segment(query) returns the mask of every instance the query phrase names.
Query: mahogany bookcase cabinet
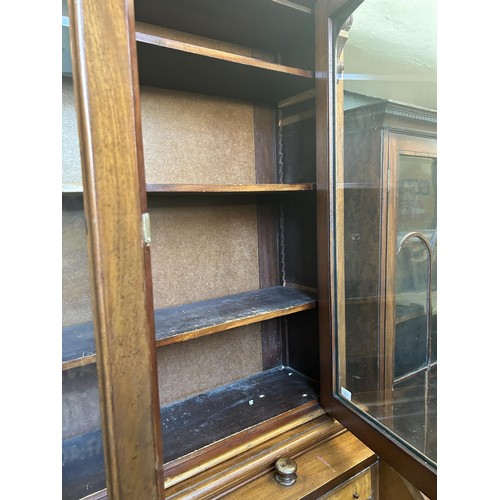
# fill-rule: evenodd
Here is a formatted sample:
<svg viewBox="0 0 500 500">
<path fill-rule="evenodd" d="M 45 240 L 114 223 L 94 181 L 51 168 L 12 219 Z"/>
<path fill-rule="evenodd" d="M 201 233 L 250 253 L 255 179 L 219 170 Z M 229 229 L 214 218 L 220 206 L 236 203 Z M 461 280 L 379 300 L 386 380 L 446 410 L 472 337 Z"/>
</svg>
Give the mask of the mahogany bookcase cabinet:
<svg viewBox="0 0 500 500">
<path fill-rule="evenodd" d="M 327 414 L 320 403 L 335 377 L 331 348 L 333 303 L 325 236 L 317 233 L 330 223 L 333 203 L 332 168 L 335 132 L 336 40 L 342 25 L 360 1 L 322 0 L 136 0 L 70 0 L 63 16 L 63 35 L 71 39 L 72 70 L 63 74 L 63 417 L 63 498 L 114 498 L 121 499 L 246 497 L 304 498 L 340 488 L 338 495 L 357 494 L 362 487 L 367 499 L 377 487 L 379 465 L 376 454 Z M 301 479 L 289 490 L 272 480 L 273 461 L 284 455 L 297 458 L 300 470 L 310 470 L 308 480 Z M 330 463 L 306 456 L 319 447 L 332 458 Z"/>
</svg>

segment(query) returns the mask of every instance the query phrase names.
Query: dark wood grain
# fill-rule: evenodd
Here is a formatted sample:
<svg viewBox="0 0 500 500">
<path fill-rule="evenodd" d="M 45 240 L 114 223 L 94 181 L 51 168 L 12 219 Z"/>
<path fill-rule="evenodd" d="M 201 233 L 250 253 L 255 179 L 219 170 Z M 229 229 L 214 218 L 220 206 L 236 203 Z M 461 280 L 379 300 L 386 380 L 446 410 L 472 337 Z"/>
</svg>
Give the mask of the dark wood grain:
<svg viewBox="0 0 500 500">
<path fill-rule="evenodd" d="M 221 298 L 166 309 L 156 312 L 157 334 L 157 344 L 164 345 L 210 333 L 248 324 L 313 308 L 315 307 L 315 295 L 299 290 L 278 286 Z"/>
<path fill-rule="evenodd" d="M 136 38 L 137 42 L 161 47 L 181 52 L 199 55 L 207 58 L 220 60 L 230 62 L 241 65 L 270 70 L 271 71 L 310 78 L 314 77 L 311 71 L 276 63 L 260 58 L 212 48 L 202 45 L 181 41 L 171 37 L 170 32 L 163 30 L 157 26 L 141 23 L 137 23 Z"/>
<path fill-rule="evenodd" d="M 285 282 L 298 284 L 315 289 L 318 281 L 317 268 L 317 239 L 316 216 L 316 202 L 315 193 L 310 192 L 294 200 L 287 199 L 283 203 L 283 211 L 284 219 L 283 226 L 284 232 L 283 236 L 285 255 Z"/>
<path fill-rule="evenodd" d="M 316 390 L 308 380 L 295 371 L 284 367 L 279 367 L 162 408 L 161 412 L 163 445 L 163 463 L 169 463 L 182 456 L 211 445 L 251 427 L 278 416 L 294 408 L 317 402 Z M 103 460 L 101 431 L 97 430 L 86 434 L 63 441 L 63 498 L 67 500 L 79 498 L 104 488 L 105 484 Z"/>
<path fill-rule="evenodd" d="M 280 261 L 278 244 L 279 238 L 279 203 L 270 201 L 257 204 L 257 223 L 259 254 L 259 285 L 263 288 L 282 284 L 279 276 Z M 255 174 L 256 182 L 278 182 L 276 148 L 276 111 L 274 107 L 254 104 L 254 139 L 255 161 Z M 283 363 L 282 323 L 280 319 L 273 319 L 262 324 L 262 359 L 263 369 L 268 369 Z"/>
<path fill-rule="evenodd" d="M 325 408 L 331 408 L 333 402 L 335 365 L 333 353 L 334 339 L 332 333 L 335 310 L 333 296 L 333 258 L 334 252 L 331 215 L 334 211 L 332 198 L 334 191 L 332 183 L 334 176 L 333 153 L 332 148 L 334 144 L 335 105 L 330 72 L 330 68 L 335 65 L 335 60 L 332 56 L 334 38 L 331 32 L 331 24 L 329 18 L 332 3 L 327 0 L 317 0 L 315 10 L 316 38 L 315 44 L 316 84 L 316 177 L 317 231 L 318 287 L 318 303 L 320 358 L 320 401 Z"/>
<path fill-rule="evenodd" d="M 156 347 L 166 345 L 257 322 L 314 308 L 316 303 L 314 294 L 294 288 L 277 286 L 264 289 L 162 309 L 155 311 L 156 337 Z M 92 321 L 82 324 L 74 325 L 63 328 L 63 370 L 95 362 L 95 347 Z"/>
<path fill-rule="evenodd" d="M 143 0 L 136 5 L 136 20 L 173 29 L 241 45 L 273 51 L 280 51 L 296 43 L 298 37 L 303 45 L 314 47 L 314 19 L 310 12 L 295 9 L 267 0 L 174 0 L 158 2 L 153 0 Z"/>
<path fill-rule="evenodd" d="M 279 224 L 278 220 L 279 214 L 279 204 L 262 203 L 257 206 L 258 241 L 259 249 L 259 278 L 261 287 L 271 286 L 280 284 L 279 267 L 280 260 L 279 258 L 278 235 Z M 283 339 L 282 324 L 281 319 L 278 318 L 262 323 L 262 357 L 263 369 L 268 369 L 283 363 Z"/>
<path fill-rule="evenodd" d="M 315 113 L 315 102 L 314 98 L 310 98 L 292 105 L 287 106 L 280 110 L 280 128 L 282 136 L 282 157 L 284 165 L 283 172 L 283 182 L 288 183 L 314 182 L 316 178 L 316 136 Z"/>
<path fill-rule="evenodd" d="M 383 128 L 395 132 L 410 133 L 435 138 L 436 134 L 437 120 L 437 112 L 434 110 L 409 104 L 406 104 L 388 99 L 382 99 L 375 102 L 346 110 L 345 121 L 346 132 L 357 130 Z"/>
<path fill-rule="evenodd" d="M 254 104 L 254 139 L 255 161 L 255 179 L 258 184 L 277 183 L 278 181 L 276 150 L 276 109 L 272 106 L 266 106 L 258 104 Z"/>
<path fill-rule="evenodd" d="M 299 200 L 284 199 L 280 208 L 280 264 L 283 282 L 290 285 L 297 284 L 314 290 L 317 285 L 316 238 L 316 199 L 314 193 L 308 193 Z M 315 103 L 312 92 L 306 92 L 289 100 L 279 103 L 279 139 L 280 179 L 284 182 L 311 182 L 316 180 L 315 116 Z M 284 339 L 284 358 L 287 365 L 292 366 L 313 379 L 319 380 L 319 360 L 317 311 L 306 312 L 301 318 L 287 318 L 283 321 Z M 310 53 L 310 59 L 308 65 L 314 65 L 314 55 Z"/>
<path fill-rule="evenodd" d="M 283 225 L 283 233 L 285 282 L 289 285 L 296 284 L 307 287 L 312 290 L 316 289 L 318 281 L 316 244 L 317 240 L 316 227 L 316 201 L 314 193 L 310 193 L 293 202 L 288 200 L 283 203 L 284 220 Z M 319 380 L 319 357 L 318 312 L 316 308 L 299 317 L 289 317 L 285 319 L 287 338 L 287 356 L 286 363 L 315 380 Z"/>
<path fill-rule="evenodd" d="M 318 361 L 319 357 L 318 319 L 318 318 L 317 311 L 315 308 L 294 317 L 286 317 L 287 343 L 287 353 L 286 364 L 302 373 L 312 379 L 319 382 L 320 378 L 319 365 Z"/>
<path fill-rule="evenodd" d="M 314 87 L 314 72 L 309 70 L 272 62 L 262 59 L 176 40 L 166 33 L 164 36 L 158 34 L 160 27 L 138 22 L 136 34 L 139 75 L 141 85 L 201 93 L 219 96 L 273 103 Z M 63 18 L 63 23 L 68 21 Z"/>
<path fill-rule="evenodd" d="M 316 393 L 310 382 L 297 372 L 288 368 L 278 367 L 216 389 L 162 409 L 162 421 L 169 420 L 163 432 L 165 442 L 169 443 L 168 449 L 164 449 L 164 462 L 168 462 L 264 421 L 300 405 L 316 400 Z"/>
<path fill-rule="evenodd" d="M 275 68 L 252 64 L 238 63 L 227 58 L 215 58 L 193 52 L 183 51 L 143 42 L 138 42 L 139 74 L 141 85 L 213 95 L 232 98 L 272 103 L 276 103 L 280 100 L 314 87 L 314 79 L 312 73 L 308 72 L 301 73 L 285 71 L 279 71 Z"/>
</svg>

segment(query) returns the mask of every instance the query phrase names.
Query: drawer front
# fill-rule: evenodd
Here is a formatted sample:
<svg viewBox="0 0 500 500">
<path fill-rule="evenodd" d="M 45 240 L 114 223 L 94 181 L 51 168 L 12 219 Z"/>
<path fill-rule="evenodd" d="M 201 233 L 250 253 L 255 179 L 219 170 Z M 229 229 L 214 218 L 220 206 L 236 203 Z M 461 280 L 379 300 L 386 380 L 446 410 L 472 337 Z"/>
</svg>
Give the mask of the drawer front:
<svg viewBox="0 0 500 500">
<path fill-rule="evenodd" d="M 350 498 L 342 496 L 333 496 L 343 487 L 348 488 L 352 481 L 361 479 L 362 474 L 366 474 L 368 484 L 372 478 L 370 466 L 377 465 L 377 456 L 351 433 L 347 431 L 342 431 L 336 435 L 294 458 L 297 464 L 296 481 L 292 486 L 284 486 L 276 481 L 275 476 L 276 472 L 274 466 L 271 471 L 248 481 L 241 486 L 233 489 L 224 496 L 225 499 L 244 500 L 296 500 L 303 499 L 312 500 L 320 497 L 329 498 Z M 358 493 L 360 498 L 369 499 L 371 492 L 370 488 L 370 494 L 361 496 L 363 490 L 351 492 L 351 499 L 354 492 Z M 372 476 L 377 480 L 377 473 Z"/>
<path fill-rule="evenodd" d="M 376 477 L 377 479 L 376 468 L 378 464 L 374 464 L 374 465 L 340 485 L 333 490 L 320 497 L 320 500 L 376 500 Z"/>
</svg>

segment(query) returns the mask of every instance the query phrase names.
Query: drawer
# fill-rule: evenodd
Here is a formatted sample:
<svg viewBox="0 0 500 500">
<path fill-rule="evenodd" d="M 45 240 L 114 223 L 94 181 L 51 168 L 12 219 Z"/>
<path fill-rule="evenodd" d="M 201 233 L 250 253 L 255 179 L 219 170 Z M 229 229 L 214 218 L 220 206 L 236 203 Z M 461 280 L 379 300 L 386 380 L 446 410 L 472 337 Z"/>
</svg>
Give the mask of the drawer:
<svg viewBox="0 0 500 500">
<path fill-rule="evenodd" d="M 376 498 L 372 493 L 371 481 L 373 476 L 376 485 L 377 473 L 377 456 L 349 431 L 344 431 L 298 456 L 293 457 L 297 465 L 297 480 L 292 486 L 283 486 L 276 481 L 273 463 L 271 471 L 252 480 L 228 493 L 224 498 L 228 500 L 267 500 L 271 499 L 282 500 L 317 499 L 318 497 L 332 499 L 356 498 L 352 494 L 357 493 L 360 499 Z M 352 482 L 360 480 L 364 488 L 356 490 L 357 486 L 351 486 Z M 375 464 L 375 469 L 371 468 Z M 377 491 L 375 486 L 373 491 Z M 350 492 L 350 496 L 345 496 Z"/>
<path fill-rule="evenodd" d="M 321 496 L 319 500 L 375 500 L 377 497 L 376 493 L 377 475 L 377 470 L 378 464 L 375 464 L 367 469 L 366 469 L 329 492 Z"/>
</svg>

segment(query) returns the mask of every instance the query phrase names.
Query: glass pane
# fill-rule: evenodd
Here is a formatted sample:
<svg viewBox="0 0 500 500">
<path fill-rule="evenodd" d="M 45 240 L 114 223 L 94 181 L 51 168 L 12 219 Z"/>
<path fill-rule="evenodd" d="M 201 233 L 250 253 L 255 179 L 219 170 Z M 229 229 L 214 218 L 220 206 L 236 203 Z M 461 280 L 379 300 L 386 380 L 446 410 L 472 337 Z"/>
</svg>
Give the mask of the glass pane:
<svg viewBox="0 0 500 500">
<path fill-rule="evenodd" d="M 342 270 L 338 284 L 337 346 L 339 395 L 367 414 L 375 423 L 389 430 L 404 444 L 431 462 L 436 462 L 437 312 L 437 203 L 435 5 L 431 0 L 422 0 L 412 3 L 411 13 L 405 3 L 395 0 L 365 0 L 355 12 L 344 51 L 344 73 L 339 76 L 340 102 L 344 109 L 344 155 L 337 165 L 337 266 Z"/>
<path fill-rule="evenodd" d="M 99 393 L 95 360 L 95 347 L 93 333 L 93 319 L 89 265 L 87 249 L 82 176 L 71 59 L 68 10 L 66 2 L 62 2 L 62 218 L 62 427 L 62 498 L 69 500 L 81 498 L 106 487 L 106 481 L 101 432 Z"/>
<path fill-rule="evenodd" d="M 435 236 L 437 208 L 436 204 L 437 176 L 437 161 L 432 158 L 404 155 L 400 155 L 399 159 L 398 180 L 398 230 L 400 234 L 412 231 L 419 231 L 430 237 Z"/>
<path fill-rule="evenodd" d="M 436 242 L 436 178 L 437 162 L 431 158 L 413 157 L 400 154 L 398 176 L 397 211 L 397 239 L 398 249 L 396 265 L 395 286 L 396 346 L 394 371 L 397 378 L 423 367 L 428 363 L 431 357 L 430 353 L 431 317 L 433 309 L 432 304 L 436 296 L 435 281 L 431 287 L 432 274 L 430 267 L 434 259 L 433 248 Z M 428 302 L 429 298 L 432 312 L 428 314 Z"/>
</svg>

